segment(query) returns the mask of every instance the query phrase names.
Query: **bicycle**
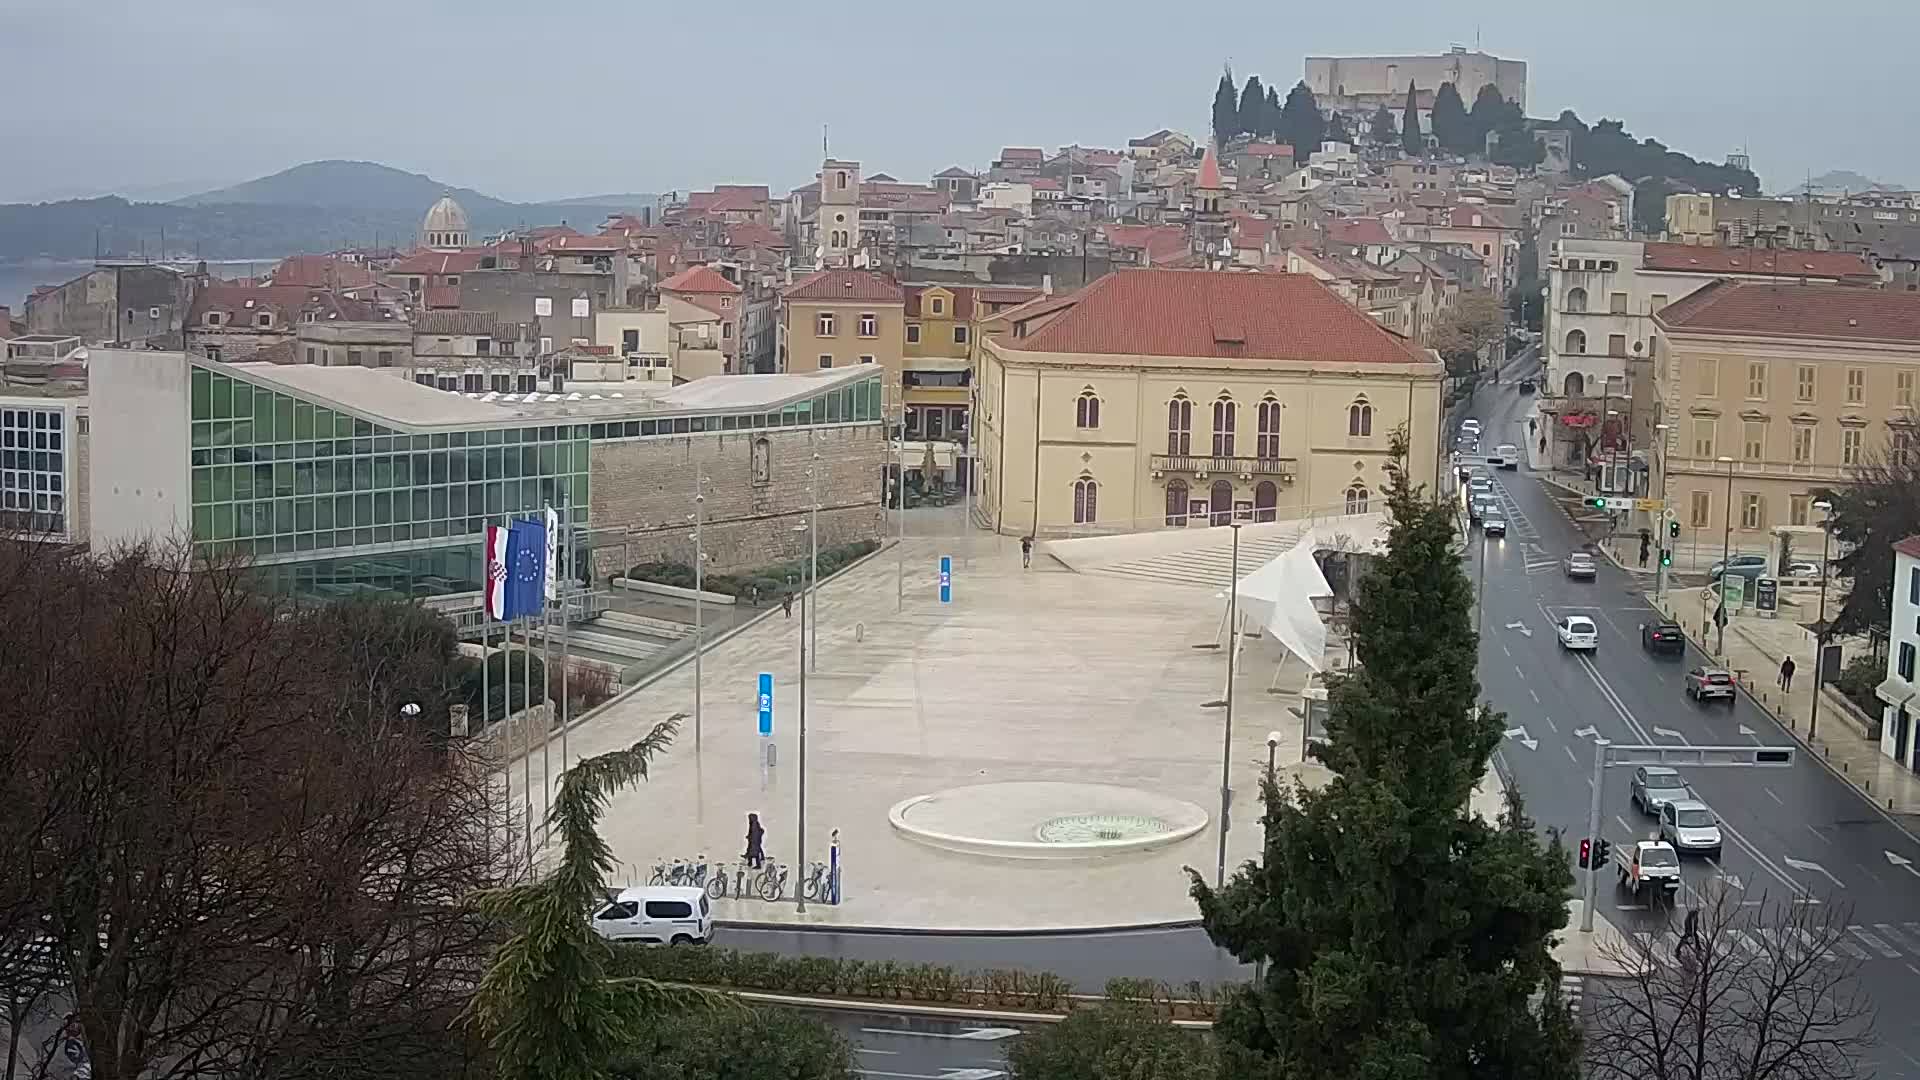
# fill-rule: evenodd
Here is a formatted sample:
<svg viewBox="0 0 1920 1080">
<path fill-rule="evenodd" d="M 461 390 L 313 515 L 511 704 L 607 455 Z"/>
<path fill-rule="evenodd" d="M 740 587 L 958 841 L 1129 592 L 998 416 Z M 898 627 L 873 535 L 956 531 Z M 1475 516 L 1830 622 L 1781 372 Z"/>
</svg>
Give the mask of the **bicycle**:
<svg viewBox="0 0 1920 1080">
<path fill-rule="evenodd" d="M 790 868 L 786 865 L 775 863 L 770 861 L 758 877 L 757 892 L 763 901 L 771 902 L 780 900 L 784 895 Z"/>
<path fill-rule="evenodd" d="M 812 862 L 809 872 L 801 881 L 800 888 L 803 896 L 806 900 L 813 901 L 821 900 L 829 890 L 827 863 L 817 860 Z"/>
<path fill-rule="evenodd" d="M 706 882 L 704 889 L 709 898 L 716 900 L 723 899 L 727 895 L 729 882 L 727 868 L 724 863 L 715 863 L 713 869 L 713 876 Z"/>
<path fill-rule="evenodd" d="M 669 864 L 663 860 L 653 863 L 647 882 L 648 886 L 659 886 L 667 883 L 668 868 Z"/>
</svg>

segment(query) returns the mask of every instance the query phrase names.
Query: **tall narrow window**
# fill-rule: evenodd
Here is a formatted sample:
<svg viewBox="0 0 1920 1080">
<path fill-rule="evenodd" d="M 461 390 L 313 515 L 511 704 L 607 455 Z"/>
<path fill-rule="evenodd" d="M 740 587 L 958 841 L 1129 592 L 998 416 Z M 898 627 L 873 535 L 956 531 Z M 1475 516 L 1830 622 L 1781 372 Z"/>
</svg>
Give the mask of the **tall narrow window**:
<svg viewBox="0 0 1920 1080">
<path fill-rule="evenodd" d="M 1349 437 L 1370 437 L 1372 433 L 1373 408 L 1363 397 L 1349 406 L 1348 429 Z"/>
<path fill-rule="evenodd" d="M 1690 493 L 1689 514 L 1689 526 L 1696 529 L 1706 528 L 1710 522 L 1710 506 L 1711 496 L 1710 492 L 1697 490 Z"/>
<path fill-rule="evenodd" d="M 1564 352 L 1571 354 L 1584 354 L 1586 350 L 1586 336 L 1583 330 L 1577 329 L 1568 331 Z"/>
<path fill-rule="evenodd" d="M 1743 426 L 1743 452 L 1746 460 L 1755 461 L 1764 460 L 1767 424 L 1762 421 L 1746 421 Z"/>
<path fill-rule="evenodd" d="M 1696 417 L 1693 427 L 1693 457 L 1703 459 L 1715 458 L 1715 420 Z"/>
<path fill-rule="evenodd" d="M 1084 475 L 1075 482 L 1073 491 L 1074 505 L 1074 523 L 1079 524 L 1089 524 L 1097 522 L 1097 497 L 1098 483 L 1090 476 Z"/>
<path fill-rule="evenodd" d="M 1765 361 L 1748 362 L 1747 369 L 1747 399 L 1752 400 L 1765 400 L 1767 396 L 1767 383 L 1768 365 Z"/>
<path fill-rule="evenodd" d="M 1100 425 L 1100 399 L 1090 387 L 1082 391 L 1076 401 L 1076 427 L 1082 429 L 1097 429 Z"/>
<path fill-rule="evenodd" d="M 858 323 L 858 332 L 860 337 L 877 337 L 877 317 L 875 313 L 868 312 L 859 314 Z"/>
<path fill-rule="evenodd" d="M 1170 400 L 1168 410 L 1168 454 L 1177 456 L 1191 454 L 1191 442 L 1192 410 L 1191 401 L 1183 396 L 1177 396 Z"/>
<path fill-rule="evenodd" d="M 1741 528 L 1749 530 L 1761 528 L 1765 522 L 1765 498 L 1758 493 L 1746 492 L 1742 494 L 1742 505 Z"/>
<path fill-rule="evenodd" d="M 1896 404 L 1903 406 L 1912 406 L 1914 402 L 1914 373 L 1912 369 L 1904 369 L 1896 372 Z"/>
<path fill-rule="evenodd" d="M 1183 526 L 1187 523 L 1188 511 L 1189 487 L 1183 480 L 1175 479 L 1168 482 L 1166 489 L 1166 502 L 1165 523 L 1170 526 Z"/>
<path fill-rule="evenodd" d="M 1811 425 L 1796 425 L 1793 430 L 1792 445 L 1792 461 L 1797 464 L 1807 464 L 1812 462 L 1814 450 L 1815 427 Z"/>
<path fill-rule="evenodd" d="M 1237 407 L 1231 398 L 1223 396 L 1213 404 L 1213 420 L 1212 451 L 1214 457 L 1230 457 L 1234 455 L 1234 445 Z"/>
<path fill-rule="evenodd" d="M 1809 403 L 1815 401 L 1816 395 L 1816 366 L 1809 364 L 1797 365 L 1796 372 L 1796 402 Z"/>
<path fill-rule="evenodd" d="M 1846 386 L 1845 401 L 1850 404 L 1860 404 L 1864 402 L 1866 374 L 1865 369 L 1856 367 L 1851 367 L 1846 370 Z"/>
<path fill-rule="evenodd" d="M 830 312 L 820 312 L 817 317 L 817 336 L 824 337 L 831 337 L 835 335 L 835 315 Z"/>
<path fill-rule="evenodd" d="M 1269 397 L 1259 403 L 1257 410 L 1257 435 L 1256 456 L 1263 460 L 1272 460 L 1280 458 L 1280 425 L 1281 405 L 1277 400 Z"/>
<path fill-rule="evenodd" d="M 1862 450 L 1862 431 L 1857 428 L 1848 428 L 1842 432 L 1841 464 L 1847 466 L 1854 466 L 1861 464 Z"/>
<path fill-rule="evenodd" d="M 1702 396 L 1716 396 L 1718 392 L 1717 387 L 1719 362 L 1717 358 L 1709 357 L 1701 359 L 1698 369 L 1699 380 L 1696 393 Z"/>
<path fill-rule="evenodd" d="M 1346 513 L 1350 515 L 1355 515 L 1368 513 L 1370 493 L 1364 485 L 1356 481 L 1345 492 Z"/>
</svg>

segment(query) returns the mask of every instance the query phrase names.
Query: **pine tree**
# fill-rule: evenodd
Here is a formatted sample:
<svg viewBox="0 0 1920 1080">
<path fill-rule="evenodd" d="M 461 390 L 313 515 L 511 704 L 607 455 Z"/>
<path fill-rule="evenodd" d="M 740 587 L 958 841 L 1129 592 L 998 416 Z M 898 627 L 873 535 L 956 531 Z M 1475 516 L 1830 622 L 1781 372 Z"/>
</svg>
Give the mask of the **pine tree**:
<svg viewBox="0 0 1920 1080">
<path fill-rule="evenodd" d="M 1474 152 L 1473 133 L 1468 114 L 1455 86 L 1450 82 L 1443 82 L 1436 92 L 1430 120 L 1431 133 L 1441 148 L 1459 154 Z"/>
<path fill-rule="evenodd" d="M 1294 148 L 1295 163 L 1305 161 L 1312 152 L 1318 149 L 1324 133 L 1325 120 L 1310 89 L 1301 81 L 1288 93 L 1279 120 L 1279 137 Z"/>
<path fill-rule="evenodd" d="M 1382 104 L 1376 110 L 1370 122 L 1370 139 L 1374 144 L 1382 146 L 1390 145 L 1400 142 L 1399 135 L 1392 111 Z"/>
<path fill-rule="evenodd" d="M 1265 106 L 1263 112 L 1263 126 L 1260 134 L 1271 141 L 1278 138 L 1282 107 L 1276 88 L 1270 85 L 1267 89 Z"/>
<path fill-rule="evenodd" d="M 1268 127 L 1265 116 L 1266 92 L 1259 75 L 1251 75 L 1242 88 L 1237 109 L 1238 132 L 1260 136 Z"/>
<path fill-rule="evenodd" d="M 1469 137 L 1472 143 L 1471 153 L 1478 155 L 1486 153 L 1486 136 L 1499 126 L 1502 119 L 1509 111 L 1510 105 L 1495 85 L 1485 84 L 1477 93 L 1469 115 Z M 1517 106 L 1513 106 L 1511 111 L 1518 112 Z"/>
<path fill-rule="evenodd" d="M 1401 128 L 1401 141 L 1403 150 L 1410 155 L 1418 156 L 1424 154 L 1425 142 L 1420 124 L 1417 99 L 1417 88 L 1410 82 L 1402 115 Z"/>
<path fill-rule="evenodd" d="M 1571 873 L 1559 843 L 1542 847 L 1516 796 L 1494 823 L 1469 811 L 1466 804 L 1502 737 L 1503 718 L 1479 703 L 1471 586 L 1459 559 L 1452 510 L 1416 489 L 1407 474 L 1406 437 L 1396 432 L 1386 501 L 1391 522 L 1387 550 L 1361 579 L 1351 612 L 1358 670 L 1332 680 L 1327 740 L 1316 755 L 1336 773 L 1322 790 L 1266 784 L 1263 857 L 1242 867 L 1218 892 L 1194 874 L 1192 890 L 1210 938 L 1244 962 L 1266 961 L 1264 977 L 1231 996 L 1215 1029 L 1224 1075 L 1279 1080 L 1353 1080 L 1364 1077 L 1469 1077 L 1508 1080 L 1572 1080 L 1577 1077 L 1578 1035 L 1557 990 L 1560 972 L 1549 951 L 1553 935 L 1566 925 Z"/>
<path fill-rule="evenodd" d="M 1218 145 L 1222 145 L 1239 130 L 1236 88 L 1230 67 L 1223 72 L 1216 90 L 1212 111 L 1212 124 L 1214 141 Z"/>
</svg>

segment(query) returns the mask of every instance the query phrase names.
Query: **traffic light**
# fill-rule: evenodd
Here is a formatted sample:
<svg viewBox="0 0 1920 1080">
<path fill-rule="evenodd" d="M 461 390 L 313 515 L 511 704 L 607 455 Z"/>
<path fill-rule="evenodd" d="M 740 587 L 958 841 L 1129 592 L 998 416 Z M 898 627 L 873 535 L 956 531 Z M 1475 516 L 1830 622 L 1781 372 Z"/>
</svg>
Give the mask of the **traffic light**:
<svg viewBox="0 0 1920 1080">
<path fill-rule="evenodd" d="M 1672 564 L 1672 550 L 1662 548 L 1660 555 L 1660 565 L 1664 567 L 1670 567 Z"/>
<path fill-rule="evenodd" d="M 1668 533 L 1670 538 L 1678 539 L 1680 533 L 1680 526 L 1677 519 L 1668 522 Z"/>
<path fill-rule="evenodd" d="M 1579 845 L 1578 864 L 1580 868 L 1589 868 L 1590 864 L 1591 842 L 1589 838 L 1582 838 Z"/>
<path fill-rule="evenodd" d="M 1596 868 L 1606 865 L 1610 855 L 1611 843 L 1603 838 L 1597 841 L 1597 846 L 1594 852 L 1594 864 Z"/>
<path fill-rule="evenodd" d="M 1601 496 L 1593 496 L 1585 499 L 1585 504 L 1591 508 L 1600 509 L 1607 509 L 1607 503 L 1606 498 Z"/>
</svg>

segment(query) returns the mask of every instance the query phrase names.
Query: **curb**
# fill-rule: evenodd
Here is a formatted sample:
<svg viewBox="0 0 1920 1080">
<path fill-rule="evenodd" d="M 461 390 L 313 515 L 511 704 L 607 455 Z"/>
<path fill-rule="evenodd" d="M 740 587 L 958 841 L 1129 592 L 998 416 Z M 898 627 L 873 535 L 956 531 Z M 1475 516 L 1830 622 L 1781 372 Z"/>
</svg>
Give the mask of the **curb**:
<svg viewBox="0 0 1920 1080">
<path fill-rule="evenodd" d="M 710 987 L 700 987 L 727 993 L 752 1003 L 840 1012 L 858 1012 L 975 1020 L 993 1020 L 1015 1023 L 1055 1024 L 1067 1020 L 1067 1014 L 952 1006 L 925 1005 L 901 1002 L 824 998 L 745 990 L 727 990 Z M 1215 1024 L 1210 1020 L 1169 1019 L 1172 1026 L 1196 1030 L 1211 1030 Z"/>
<path fill-rule="evenodd" d="M 1044 928 L 985 928 L 963 929 L 923 927 L 902 927 L 752 921 L 714 920 L 717 928 L 755 932 L 836 933 L 878 936 L 1006 938 L 1029 937 L 1079 937 L 1109 934 L 1195 929 L 1201 926 L 1200 920 L 1195 918 L 1144 923 Z"/>
</svg>

